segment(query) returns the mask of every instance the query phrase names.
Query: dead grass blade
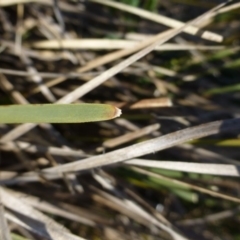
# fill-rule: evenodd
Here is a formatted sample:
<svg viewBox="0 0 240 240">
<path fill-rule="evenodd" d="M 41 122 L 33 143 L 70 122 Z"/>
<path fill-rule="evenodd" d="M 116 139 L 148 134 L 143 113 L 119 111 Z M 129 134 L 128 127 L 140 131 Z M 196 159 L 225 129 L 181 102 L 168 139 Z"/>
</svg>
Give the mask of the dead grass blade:
<svg viewBox="0 0 240 240">
<path fill-rule="evenodd" d="M 1 137 L 0 142 L 0 143 L 4 143 L 15 139 L 37 126 L 36 124 L 32 123 L 25 123 L 27 124 L 22 124 L 17 126 L 3 136 Z"/>
<path fill-rule="evenodd" d="M 12 151 L 16 150 L 16 146 L 19 150 L 25 151 L 31 153 L 41 153 L 50 154 L 56 156 L 75 157 L 79 157 L 79 158 L 88 156 L 81 150 L 76 150 L 65 148 L 54 147 L 50 146 L 46 146 L 37 144 L 33 144 L 26 142 L 19 141 L 15 141 L 13 142 L 8 142 L 0 144 L 0 149 L 3 151 Z"/>
<path fill-rule="evenodd" d="M 5 240 L 11 240 L 9 229 L 6 219 L 5 211 L 2 201 L 2 193 L 0 188 L 0 239 Z"/>
<path fill-rule="evenodd" d="M 42 72 L 32 73 L 25 71 L 20 71 L 12 69 L 8 69 L 0 68 L 0 73 L 7 75 L 29 77 L 34 75 L 38 75 L 43 78 L 58 78 L 62 77 L 73 78 L 84 76 L 92 76 L 100 74 L 98 73 L 100 72 L 88 73 L 84 73 L 72 72 L 64 74 L 65 73 L 58 73 Z M 45 85 L 49 87 L 53 86 L 51 83 L 51 85 L 47 82 Z M 58 80 L 57 84 L 65 80 Z M 39 86 L 35 88 L 38 88 L 40 92 L 40 90 Z M 3 78 L 3 75 L 0 77 Z"/>
<path fill-rule="evenodd" d="M 222 164 L 200 163 L 179 162 L 173 161 L 159 161 L 140 159 L 133 159 L 123 162 L 128 165 L 132 165 L 144 167 L 156 168 L 172 170 L 186 172 L 192 172 L 202 174 L 208 174 L 220 176 L 226 176 L 239 177 L 240 175 L 240 167 L 234 165 L 226 164 Z"/>
<path fill-rule="evenodd" d="M 60 40 L 47 40 L 34 42 L 30 44 L 32 48 L 43 49 L 55 49 L 59 50 L 62 49 L 69 49 L 73 50 L 77 49 L 90 50 L 112 50 L 119 49 L 134 48 L 140 41 L 127 40 L 99 39 L 62 39 Z M 180 51 L 187 50 L 185 51 L 194 50 L 220 50 L 225 48 L 225 46 L 208 46 L 200 45 L 180 44 L 169 43 L 158 46 L 153 50 L 158 51 Z"/>
<path fill-rule="evenodd" d="M 188 144 L 183 144 L 183 145 L 176 147 L 185 150 L 186 150 L 194 155 L 196 160 L 199 160 L 198 156 L 199 157 L 210 160 L 210 161 L 215 162 L 220 162 L 230 164 L 237 166 L 240 166 L 240 165 L 239 161 L 225 156 L 221 154 L 215 152 L 209 151 L 209 150 L 198 147 Z"/>
<path fill-rule="evenodd" d="M 172 107 L 173 105 L 171 98 L 167 97 L 161 97 L 159 98 L 143 99 L 136 102 L 131 103 L 127 102 L 106 102 L 107 104 L 111 104 L 121 109 L 146 109 L 157 108 L 168 107 Z"/>
<path fill-rule="evenodd" d="M 27 104 L 29 103 L 19 91 L 16 91 L 12 83 L 9 81 L 8 80 L 3 74 L 0 74 L 0 88 L 1 88 L 7 93 L 10 95 L 14 103 L 23 104 Z"/>
<path fill-rule="evenodd" d="M 163 24 L 172 28 L 178 28 L 183 27 L 185 23 L 179 21 L 159 14 L 157 14 L 141 9 L 121 3 L 113 2 L 115 1 L 103 0 L 90 0 L 94 2 L 95 2 L 119 9 L 136 15 L 155 22 Z M 204 31 L 201 36 L 202 38 L 213 41 L 220 42 L 224 39 L 221 35 L 207 31 Z M 183 30 L 183 31 L 188 33 L 191 34 L 196 35 L 199 31 L 200 29 L 192 25 L 191 27 L 190 25 Z"/>
<path fill-rule="evenodd" d="M 36 210 L 16 197 L 14 196 L 13 192 L 9 192 L 5 189 L 1 188 L 3 202 L 4 206 L 12 210 L 17 213 L 14 217 L 11 217 L 11 220 L 32 231 L 48 239 L 61 240 L 82 240 L 82 238 L 71 234 L 65 227 L 61 225 L 42 213 Z"/>
<path fill-rule="evenodd" d="M 103 145 L 104 147 L 108 148 L 112 148 L 128 142 L 141 137 L 145 135 L 149 134 L 159 129 L 160 125 L 158 124 L 155 124 L 148 126 L 141 129 L 134 131 L 136 132 L 127 133 L 121 136 L 117 137 L 113 139 L 110 139 L 104 142 Z"/>
<path fill-rule="evenodd" d="M 95 226 L 97 225 L 94 221 L 81 216 L 70 211 L 66 211 L 66 209 L 62 208 L 61 207 L 61 203 L 59 203 L 55 205 L 44 200 L 30 195 L 19 192 L 7 190 L 11 193 L 16 197 L 22 201 L 26 204 L 41 211 L 45 212 L 49 214 L 53 214 L 53 215 L 62 217 L 66 219 L 71 219 L 69 220 L 75 221 L 81 223 L 85 225 L 91 226 Z"/>
<path fill-rule="evenodd" d="M 138 222 L 144 225 L 149 226 L 149 224 L 155 225 L 157 227 L 165 231 L 175 240 L 185 240 L 189 239 L 181 235 L 169 226 L 167 226 L 162 223 L 153 216 L 147 212 L 145 210 L 129 199 L 123 197 L 122 199 L 119 198 L 111 195 L 94 187 L 93 189 L 100 195 L 93 195 L 94 199 L 98 201 L 101 201 L 101 203 L 115 209 L 116 210 L 123 213 Z"/>
<path fill-rule="evenodd" d="M 19 4 L 31 3 L 35 2 L 42 3 L 49 3 L 49 1 L 47 0 L 1 0 L 0 2 L 0 6 L 5 7 L 3 6 L 7 6 Z"/>
<path fill-rule="evenodd" d="M 240 8 L 240 3 L 234 3 L 230 5 L 222 8 L 223 9 L 220 9 L 217 11 L 213 13 L 211 13 L 210 18 L 198 24 L 198 27 L 201 27 L 199 26 L 203 27 L 207 25 L 213 21 L 214 17 L 215 17 L 223 13 L 224 13 L 234 10 L 238 8 Z"/>
<path fill-rule="evenodd" d="M 65 164 L 61 166 L 45 169 L 44 172 L 58 172 L 56 173 L 65 172 L 72 172 L 83 170 L 88 170 L 94 168 L 111 164 L 115 164 L 120 162 L 148 154 L 150 154 L 185 142 L 191 140 L 215 134 L 232 131 L 240 131 L 240 119 L 231 119 L 227 120 L 217 121 L 201 125 L 196 127 L 192 127 L 172 133 L 153 139 L 143 142 L 127 147 L 105 154 L 88 158 L 87 159 L 71 163 Z"/>
<path fill-rule="evenodd" d="M 232 209 L 215 213 L 216 214 L 210 214 L 206 215 L 202 218 L 186 219 L 187 220 L 178 221 L 178 225 L 181 226 L 189 226 L 204 225 L 208 223 L 212 223 L 217 221 L 226 220 L 224 219 L 235 217 L 240 211 L 240 207 L 239 207 Z"/>
</svg>

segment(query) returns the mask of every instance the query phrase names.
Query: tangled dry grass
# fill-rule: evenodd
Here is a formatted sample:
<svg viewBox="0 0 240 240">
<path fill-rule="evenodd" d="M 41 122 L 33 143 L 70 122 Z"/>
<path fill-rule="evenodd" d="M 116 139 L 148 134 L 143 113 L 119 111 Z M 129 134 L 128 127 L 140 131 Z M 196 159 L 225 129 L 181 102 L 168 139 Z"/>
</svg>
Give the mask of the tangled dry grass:
<svg viewBox="0 0 240 240">
<path fill-rule="evenodd" d="M 239 11 L 240 3 L 236 1 L 196 1 L 142 1 L 118 1 L 104 0 L 76 1 L 0 0 L 0 11 L 1 54 L 0 61 L 0 105 L 13 104 L 59 103 L 108 103 L 122 109 L 122 117 L 109 121 L 79 124 L 35 124 L 31 123 L 16 125 L 0 124 L 1 171 L 0 176 L 0 239 L 52 239 L 56 240 L 87 239 L 172 239 L 176 240 L 189 239 L 240 239 L 239 226 L 240 222 L 239 213 L 240 141 L 239 96 Z"/>
</svg>

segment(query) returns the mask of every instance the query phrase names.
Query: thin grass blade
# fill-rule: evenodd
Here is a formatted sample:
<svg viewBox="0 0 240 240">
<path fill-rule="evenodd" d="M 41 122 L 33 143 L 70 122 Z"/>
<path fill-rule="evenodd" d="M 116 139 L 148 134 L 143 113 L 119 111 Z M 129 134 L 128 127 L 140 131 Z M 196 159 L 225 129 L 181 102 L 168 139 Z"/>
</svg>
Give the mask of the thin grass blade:
<svg viewBox="0 0 240 240">
<path fill-rule="evenodd" d="M 0 123 L 78 123 L 99 121 L 108 120 L 120 116 L 121 110 L 111 105 L 103 104 L 40 104 L 38 105 L 16 105 L 0 106 Z"/>
</svg>

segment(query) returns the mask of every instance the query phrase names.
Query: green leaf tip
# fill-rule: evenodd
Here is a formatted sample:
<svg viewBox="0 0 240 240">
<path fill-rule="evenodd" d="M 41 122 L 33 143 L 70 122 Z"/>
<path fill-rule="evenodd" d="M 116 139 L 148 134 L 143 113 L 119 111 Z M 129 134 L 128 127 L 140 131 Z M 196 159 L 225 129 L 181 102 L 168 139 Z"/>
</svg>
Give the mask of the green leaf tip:
<svg viewBox="0 0 240 240">
<path fill-rule="evenodd" d="M 0 123 L 12 124 L 15 123 L 78 123 L 100 121 L 109 120 L 121 116 L 121 110 L 112 105 L 106 104 L 98 104 L 82 103 L 80 104 L 40 104 L 18 105 L 14 105 L 0 106 Z"/>
</svg>

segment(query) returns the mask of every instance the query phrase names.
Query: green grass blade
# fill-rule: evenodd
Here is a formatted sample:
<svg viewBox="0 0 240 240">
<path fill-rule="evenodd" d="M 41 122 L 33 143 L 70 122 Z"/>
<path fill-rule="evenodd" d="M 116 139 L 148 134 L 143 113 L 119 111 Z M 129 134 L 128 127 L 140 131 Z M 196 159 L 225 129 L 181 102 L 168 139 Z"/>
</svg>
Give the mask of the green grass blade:
<svg viewBox="0 0 240 240">
<path fill-rule="evenodd" d="M 0 123 L 77 123 L 99 121 L 108 120 L 117 117 L 121 114 L 121 110 L 111 105 L 105 104 L 87 104 L 48 104 L 26 105 L 14 105 L 0 106 Z"/>
<path fill-rule="evenodd" d="M 204 95 L 208 96 L 213 95 L 219 94 L 223 94 L 231 92 L 235 92 L 240 90 L 240 84 L 234 84 L 236 85 L 231 85 L 224 87 L 214 88 L 204 92 Z"/>
</svg>

